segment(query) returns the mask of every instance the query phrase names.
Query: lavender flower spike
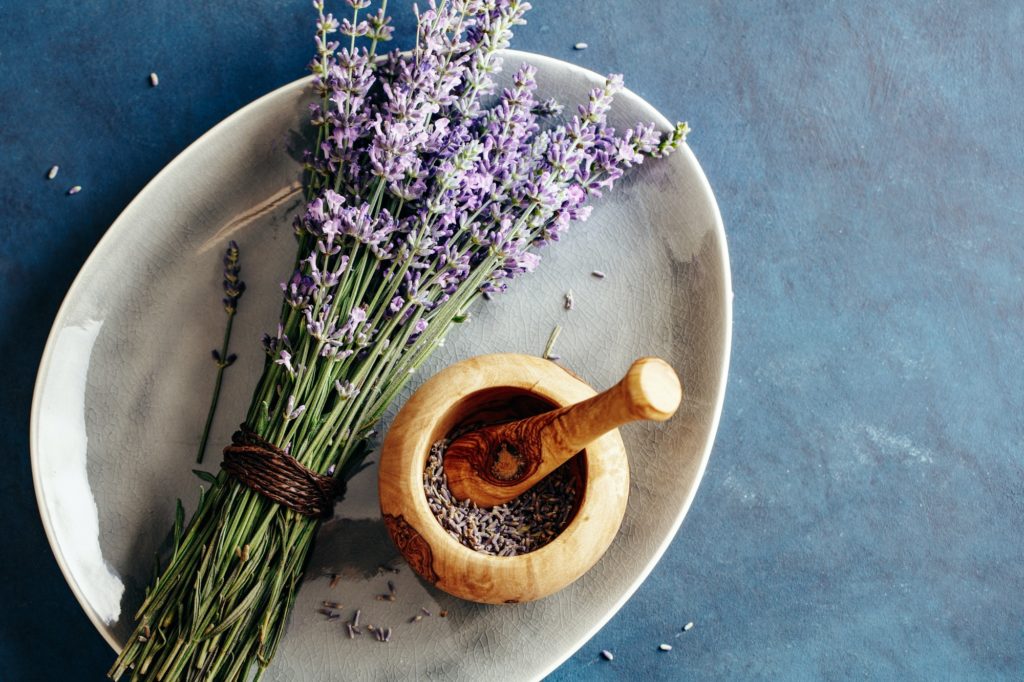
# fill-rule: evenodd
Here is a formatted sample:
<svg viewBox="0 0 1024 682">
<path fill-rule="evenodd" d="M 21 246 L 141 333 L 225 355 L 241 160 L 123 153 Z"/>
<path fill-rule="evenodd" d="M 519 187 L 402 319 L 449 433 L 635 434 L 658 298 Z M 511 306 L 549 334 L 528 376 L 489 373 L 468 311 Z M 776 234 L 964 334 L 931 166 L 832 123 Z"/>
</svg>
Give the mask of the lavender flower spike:
<svg viewBox="0 0 1024 682">
<path fill-rule="evenodd" d="M 224 276 L 223 287 L 225 294 L 224 303 L 226 312 L 230 315 L 234 315 L 237 311 L 238 302 L 245 291 L 247 285 L 239 278 L 240 268 L 239 258 L 240 254 L 238 245 L 233 239 L 224 253 Z"/>
<path fill-rule="evenodd" d="M 234 318 L 237 313 L 239 301 L 245 290 L 245 284 L 240 278 L 240 250 L 238 245 L 233 239 L 226 248 L 223 260 L 223 279 L 222 286 L 224 293 L 223 303 L 227 318 L 221 348 L 215 349 L 211 353 L 217 369 L 213 392 L 197 454 L 196 463 L 202 463 L 217 407 L 225 370 L 237 360 L 237 355 L 229 352 L 229 347 Z"/>
</svg>

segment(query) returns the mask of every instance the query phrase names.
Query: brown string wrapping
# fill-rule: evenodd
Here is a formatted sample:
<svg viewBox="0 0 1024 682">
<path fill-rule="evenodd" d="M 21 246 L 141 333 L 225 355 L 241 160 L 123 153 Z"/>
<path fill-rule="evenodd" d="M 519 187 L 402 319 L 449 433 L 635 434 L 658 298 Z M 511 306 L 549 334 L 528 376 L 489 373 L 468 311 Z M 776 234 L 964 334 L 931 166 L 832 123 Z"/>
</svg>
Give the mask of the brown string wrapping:
<svg viewBox="0 0 1024 682">
<path fill-rule="evenodd" d="M 263 496 L 300 514 L 312 517 L 325 517 L 332 513 L 334 500 L 344 494 L 345 483 L 330 476 L 320 475 L 310 470 L 285 451 L 275 446 L 244 427 L 232 435 L 232 444 L 224 449 L 221 467 L 241 483 Z"/>
</svg>

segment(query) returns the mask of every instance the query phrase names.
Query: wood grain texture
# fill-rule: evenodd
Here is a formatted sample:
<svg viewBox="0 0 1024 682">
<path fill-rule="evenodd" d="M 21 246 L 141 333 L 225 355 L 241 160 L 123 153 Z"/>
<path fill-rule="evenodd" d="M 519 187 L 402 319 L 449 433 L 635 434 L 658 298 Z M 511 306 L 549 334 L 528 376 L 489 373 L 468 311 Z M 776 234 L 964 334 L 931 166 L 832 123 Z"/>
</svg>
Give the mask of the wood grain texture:
<svg viewBox="0 0 1024 682">
<path fill-rule="evenodd" d="M 391 537 L 419 574 L 442 590 L 464 599 L 492 604 L 528 602 L 551 594 L 574 582 L 599 559 L 613 539 L 623 518 L 629 487 L 629 471 L 624 444 L 616 429 L 602 434 L 584 450 L 584 489 L 578 512 L 562 534 L 545 547 L 517 557 L 497 557 L 480 554 L 460 544 L 443 530 L 428 507 L 423 484 L 423 473 L 431 445 L 461 425 L 477 423 L 484 417 L 492 419 L 522 410 L 524 405 L 567 406 L 595 397 L 595 392 L 578 378 L 549 361 L 517 354 L 494 354 L 471 358 L 446 368 L 420 386 L 396 417 L 382 447 L 379 481 L 380 507 L 384 518 L 402 521 L 387 523 Z"/>
<path fill-rule="evenodd" d="M 664 421 L 674 414 L 682 398 L 682 389 L 677 375 L 668 363 L 658 358 L 641 358 L 634 362 L 624 377 L 611 388 L 584 401 L 515 421 L 490 425 L 461 435 L 452 440 L 444 455 L 444 465 L 450 489 L 457 500 L 472 499 L 478 506 L 489 507 L 508 502 L 531 488 L 566 461 L 603 434 L 632 421 L 645 420 Z"/>
</svg>

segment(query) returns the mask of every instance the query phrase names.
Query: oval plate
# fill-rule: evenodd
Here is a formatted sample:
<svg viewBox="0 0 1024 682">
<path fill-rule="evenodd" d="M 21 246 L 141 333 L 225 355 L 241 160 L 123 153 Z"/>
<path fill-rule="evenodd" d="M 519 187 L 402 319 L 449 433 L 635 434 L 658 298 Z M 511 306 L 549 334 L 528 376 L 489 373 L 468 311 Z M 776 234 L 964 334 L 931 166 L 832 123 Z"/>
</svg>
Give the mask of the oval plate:
<svg viewBox="0 0 1024 682">
<path fill-rule="evenodd" d="M 637 356 L 656 355 L 667 359 L 681 375 L 687 393 L 676 417 L 663 425 L 629 425 L 622 432 L 631 460 L 631 496 L 621 532 L 597 566 L 570 587 L 537 603 L 496 607 L 466 603 L 424 586 L 400 563 L 379 516 L 373 466 L 353 480 L 333 519 L 323 524 L 285 637 L 266 679 L 329 680 L 344 676 L 379 679 L 470 678 L 540 677 L 554 669 L 608 621 L 647 576 L 680 526 L 708 461 L 722 406 L 730 351 L 732 294 L 724 230 L 710 186 L 690 149 L 636 169 L 555 247 L 545 250 L 542 268 L 493 301 L 477 306 L 470 322 L 457 327 L 401 398 L 442 367 L 476 354 L 502 352 L 540 353 L 554 325 L 564 328 L 556 344 L 563 363 L 599 389 L 613 384 Z M 219 449 L 243 416 L 264 358 L 257 338 L 277 325 L 281 281 L 289 273 L 295 249 L 289 222 L 300 206 L 298 149 L 302 149 L 310 81 L 305 78 L 266 95 L 215 126 L 158 174 L 113 224 L 82 268 L 57 315 L 42 358 L 33 399 L 30 443 L 37 500 L 50 544 L 71 589 L 100 632 L 116 650 L 124 640 L 173 520 L 175 499 L 194 510 L 200 482 L 190 473 L 215 374 L 208 350 L 218 344 L 225 320 L 220 301 L 220 256 L 229 238 L 241 243 L 243 276 L 249 287 L 236 320 L 233 347 L 240 359 L 228 372 L 205 469 L 216 470 Z M 538 96 L 578 103 L 601 76 L 555 59 L 509 50 L 505 74 L 523 60 L 538 66 Z M 619 96 L 609 118 L 621 130 L 638 121 L 652 121 L 667 131 L 668 120 L 628 90 Z M 392 641 L 385 646 L 366 635 L 349 641 L 342 622 L 360 607 L 363 621 L 393 628 Z M 315 610 L 325 598 L 345 605 L 342 620 L 328 621 Z M 396 584 L 396 602 L 377 601 L 390 578 Z M 572 288 L 576 309 L 565 311 L 562 296 Z M 410 623 L 423 606 L 433 615 Z"/>
</svg>

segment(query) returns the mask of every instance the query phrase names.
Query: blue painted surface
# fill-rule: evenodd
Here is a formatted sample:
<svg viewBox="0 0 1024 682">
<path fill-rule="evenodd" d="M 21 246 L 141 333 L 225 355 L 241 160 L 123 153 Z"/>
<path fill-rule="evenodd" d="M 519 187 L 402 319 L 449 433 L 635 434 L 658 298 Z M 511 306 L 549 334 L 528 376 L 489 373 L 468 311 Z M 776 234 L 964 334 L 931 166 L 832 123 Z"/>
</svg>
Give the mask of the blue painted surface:
<svg viewBox="0 0 1024 682">
<path fill-rule="evenodd" d="M 514 45 L 606 71 L 622 71 L 631 87 L 668 115 L 692 122 L 692 144 L 718 196 L 730 241 L 736 295 L 734 353 L 725 412 L 707 475 L 680 533 L 650 578 L 613 621 L 551 677 L 556 680 L 616 678 L 1006 678 L 1024 677 L 1024 365 L 1024 134 L 1024 7 L 1014 2 L 793 3 L 538 1 Z M 0 411 L 4 466 L 0 479 L 0 679 L 101 679 L 112 655 L 81 612 L 56 567 L 38 520 L 29 471 L 27 429 L 32 383 L 49 324 L 75 272 L 108 225 L 146 182 L 191 141 L 243 104 L 299 75 L 309 53 L 310 14 L 306 2 L 161 3 L 68 3 L 5 1 L 0 6 L 0 352 L 4 367 Z M 401 43 L 412 36 L 407 3 L 395 2 Z M 62 167 L 55 182 L 43 178 L 54 162 Z M 150 70 L 161 74 L 158 89 L 146 83 Z M 72 183 L 85 187 L 77 197 L 63 196 Z M 597 657 L 602 648 L 616 653 L 611 664 Z"/>
</svg>

